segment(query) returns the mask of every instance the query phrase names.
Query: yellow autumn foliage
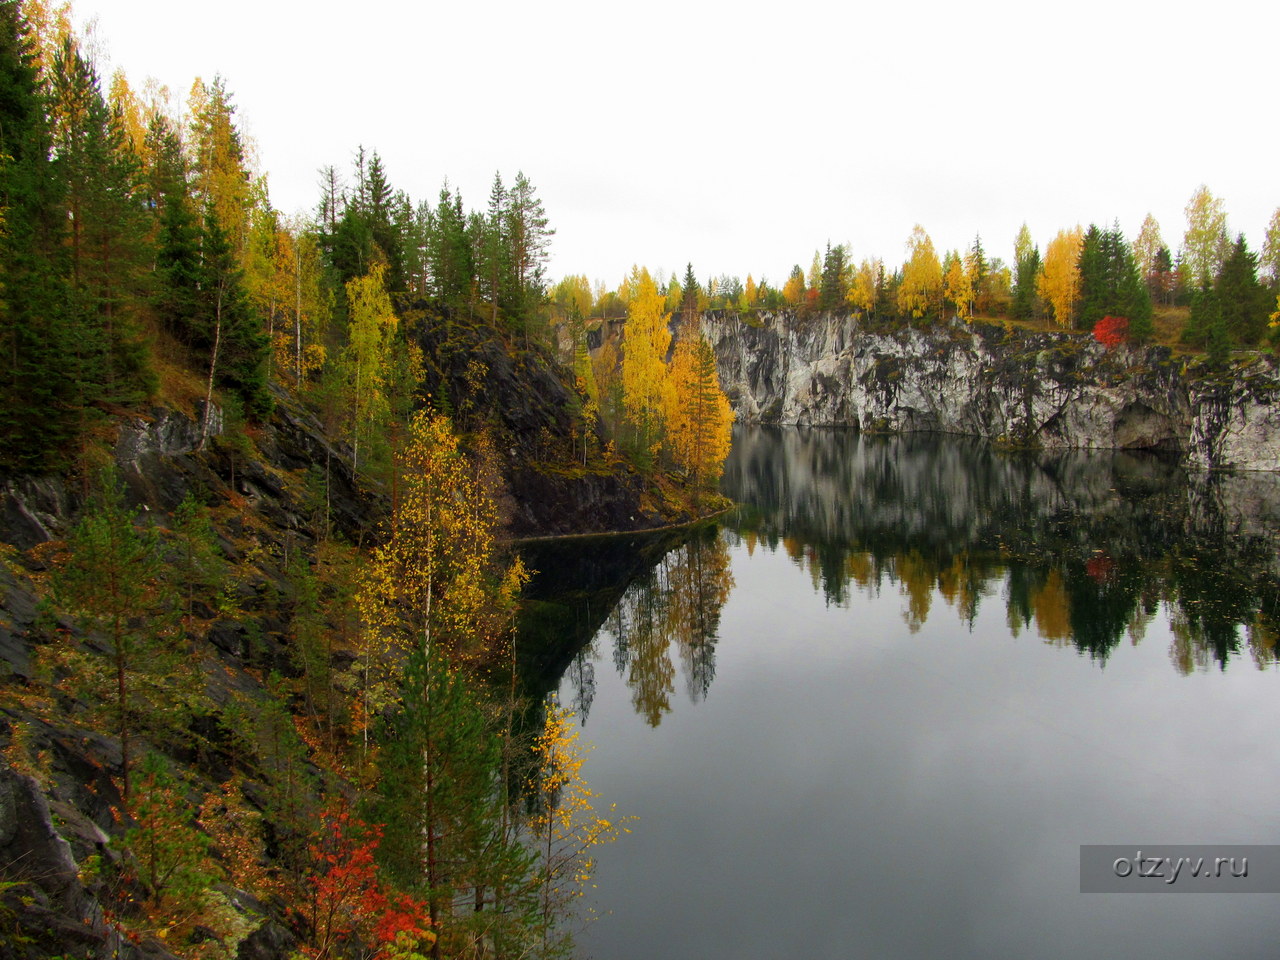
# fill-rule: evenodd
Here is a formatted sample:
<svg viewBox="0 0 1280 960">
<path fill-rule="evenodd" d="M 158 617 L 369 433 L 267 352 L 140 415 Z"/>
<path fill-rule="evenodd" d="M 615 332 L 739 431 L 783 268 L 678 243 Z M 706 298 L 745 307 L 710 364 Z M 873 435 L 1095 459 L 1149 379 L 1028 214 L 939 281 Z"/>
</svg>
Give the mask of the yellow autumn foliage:
<svg viewBox="0 0 1280 960">
<path fill-rule="evenodd" d="M 362 575 L 357 598 L 365 630 L 361 654 L 362 699 L 369 715 L 393 700 L 399 688 L 399 665 L 412 649 L 428 652 L 438 643 L 455 660 L 484 655 L 488 642 L 506 630 L 512 609 L 529 575 L 519 559 L 502 568 L 497 557 L 498 506 L 485 469 L 463 453 L 447 416 L 423 410 L 410 421 L 407 441 L 397 460 L 397 477 L 391 526 L 387 540 L 376 549 Z"/>
<path fill-rule="evenodd" d="M 687 472 L 698 489 L 713 486 L 719 477 L 730 448 L 733 413 L 719 383 L 714 349 L 704 337 L 686 334 L 677 343 L 669 371 L 671 387 L 667 397 L 669 405 L 664 417 L 667 428 L 667 446 L 677 467 Z"/>
<path fill-rule="evenodd" d="M 1060 231 L 1047 247 L 1042 272 L 1037 283 L 1038 292 L 1051 306 L 1056 322 L 1064 327 L 1070 325 L 1075 304 L 1080 296 L 1079 258 L 1083 240 L 1083 232 L 1078 225 L 1072 229 Z"/>
<path fill-rule="evenodd" d="M 898 291 L 898 305 L 900 310 L 917 320 L 936 311 L 941 305 L 943 282 L 941 266 L 931 239 L 921 225 L 916 224 L 908 241 L 908 258 L 902 269 L 902 278 Z"/>
<path fill-rule="evenodd" d="M 665 311 L 665 300 L 646 268 L 633 268 L 629 283 L 630 295 L 627 320 L 623 332 L 622 382 L 624 417 L 636 429 L 641 448 L 652 447 L 658 442 L 663 424 L 663 414 L 670 406 L 665 360 L 671 341 L 671 334 L 668 326 L 670 314 Z"/>
</svg>

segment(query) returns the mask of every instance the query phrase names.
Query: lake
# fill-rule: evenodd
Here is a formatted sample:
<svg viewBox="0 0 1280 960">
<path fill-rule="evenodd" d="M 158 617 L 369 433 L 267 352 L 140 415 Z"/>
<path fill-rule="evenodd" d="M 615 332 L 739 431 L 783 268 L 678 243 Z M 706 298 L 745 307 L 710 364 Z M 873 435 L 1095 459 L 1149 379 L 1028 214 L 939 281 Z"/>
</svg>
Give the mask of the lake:
<svg viewBox="0 0 1280 960">
<path fill-rule="evenodd" d="M 738 428 L 722 487 L 741 507 L 695 532 L 561 544 L 531 556 L 535 617 L 548 637 L 527 660 L 565 705 L 577 706 L 584 739 L 595 745 L 583 771 L 602 800 L 637 818 L 629 835 L 600 850 L 590 905 L 601 915 L 577 935 L 581 955 L 607 960 L 822 957 L 1075 958 L 1092 956 L 1275 957 L 1280 927 L 1274 894 L 1080 894 L 1080 844 L 1280 844 L 1280 820 L 1271 809 L 1280 784 L 1275 732 L 1280 726 L 1278 558 L 1280 485 L 1274 476 L 1190 474 L 1168 460 L 1112 452 L 1033 457 L 947 436 L 869 437 L 839 430 Z"/>
</svg>

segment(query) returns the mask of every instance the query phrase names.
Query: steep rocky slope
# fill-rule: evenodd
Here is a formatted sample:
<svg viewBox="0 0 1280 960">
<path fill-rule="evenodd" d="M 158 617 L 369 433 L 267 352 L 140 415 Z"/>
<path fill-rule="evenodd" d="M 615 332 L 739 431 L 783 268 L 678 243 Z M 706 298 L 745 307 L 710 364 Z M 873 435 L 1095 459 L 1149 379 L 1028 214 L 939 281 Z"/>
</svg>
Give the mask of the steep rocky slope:
<svg viewBox="0 0 1280 960">
<path fill-rule="evenodd" d="M 449 411 L 461 430 L 488 432 L 499 458 L 509 494 L 507 501 L 508 531 L 513 538 L 649 529 L 692 518 L 684 515 L 663 515 L 646 506 L 644 478 L 623 463 L 581 465 L 577 456 L 583 441 L 573 413 L 581 405 L 567 369 L 540 344 L 514 344 L 495 337 L 481 325 L 435 319 L 415 325 L 415 335 L 427 359 L 422 395 Z M 425 316 L 426 304 L 420 302 L 406 307 L 408 316 Z"/>
<path fill-rule="evenodd" d="M 314 561 L 323 530 L 347 545 L 372 545 L 390 508 L 390 490 L 353 472 L 350 448 L 332 438 L 306 406 L 279 389 L 269 421 L 245 430 L 228 428 L 217 406 L 192 414 L 164 405 L 118 419 L 103 454 L 125 486 L 127 504 L 163 530 L 174 527 L 174 511 L 189 494 L 209 511 L 219 553 L 230 571 L 224 601 L 197 603 L 199 627 L 183 628 L 204 684 L 202 710 L 185 745 L 153 744 L 182 766 L 193 805 L 223 788 L 233 773 L 246 775 L 242 794 L 253 804 L 272 790 L 270 776 L 233 760 L 236 716 L 266 715 L 283 701 L 270 688 L 298 677 L 301 668 L 291 619 L 299 589 L 292 564 L 302 555 Z M 165 943 L 144 937 L 138 943 L 121 934 L 119 890 L 84 872 L 85 864 L 106 863 L 108 873 L 120 870 L 121 799 L 121 743 L 88 720 L 92 710 L 73 693 L 52 691 L 48 653 L 59 645 L 103 652 L 102 639 L 42 607 L 50 566 L 46 552 L 69 533 L 83 509 L 89 483 L 77 477 L 9 477 L 0 491 L 0 960 L 69 956 L 101 958 L 169 957 Z M 472 440 L 488 436 L 506 492 L 506 537 L 654 527 L 672 520 L 642 508 L 643 479 L 627 470 L 576 469 L 565 453 L 573 440 L 572 389 L 554 360 L 538 349 L 515 351 L 478 328 L 423 323 L 420 334 L 427 365 L 423 396 L 448 410 Z M 221 892 L 230 914 L 225 931 L 205 931 L 208 947 L 175 949 L 179 955 L 285 960 L 297 944 L 279 904 L 269 909 L 229 886 Z M 339 672 L 349 666 L 352 653 L 336 644 L 328 667 Z"/>
<path fill-rule="evenodd" d="M 104 861 L 112 871 L 121 865 L 119 848 L 110 839 L 119 833 L 121 743 L 87 721 L 86 704 L 65 693 L 49 702 L 41 654 L 62 643 L 99 647 L 101 638 L 83 635 L 74 621 L 41 612 L 47 569 L 40 549 L 65 537 L 83 506 L 83 486 L 71 479 L 11 478 L 0 492 L 0 539 L 11 546 L 0 569 L 0 744 L 0 957 L 166 958 L 171 955 L 159 940 L 129 938 L 120 922 L 117 892 L 85 872 L 85 865 Z M 329 527 L 337 536 L 355 543 L 375 532 L 388 504 L 377 490 L 360 489 L 344 451 L 333 446 L 314 417 L 284 393 L 277 393 L 275 414 L 247 442 L 226 436 L 218 408 L 209 410 L 208 440 L 202 449 L 199 419 L 162 407 L 119 421 L 111 458 L 131 504 L 162 528 L 171 526 L 173 511 L 189 493 L 210 508 L 220 552 L 235 571 L 226 615 L 207 610 L 196 652 L 209 709 L 199 720 L 193 747 L 178 752 L 193 782 L 210 791 L 229 774 L 218 748 L 225 731 L 217 717 L 229 702 L 264 703 L 266 676 L 297 670 L 277 598 L 289 590 L 288 556 L 316 540 L 319 507 L 307 486 L 308 470 L 323 474 Z M 240 892 L 226 888 L 227 901 L 236 910 L 234 942 L 219 944 L 220 954 L 249 958 L 286 957 L 296 941 L 271 913 Z"/>
</svg>

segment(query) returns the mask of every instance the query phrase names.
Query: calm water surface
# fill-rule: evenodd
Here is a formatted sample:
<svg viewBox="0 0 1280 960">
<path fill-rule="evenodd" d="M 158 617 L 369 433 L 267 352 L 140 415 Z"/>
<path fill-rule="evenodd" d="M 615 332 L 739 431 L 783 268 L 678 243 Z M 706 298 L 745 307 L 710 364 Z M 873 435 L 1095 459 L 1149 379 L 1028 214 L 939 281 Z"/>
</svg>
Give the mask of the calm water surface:
<svg viewBox="0 0 1280 960">
<path fill-rule="evenodd" d="M 1276 667 L 1280 486 L 1271 476 L 1205 477 L 1158 460 L 1109 454 L 1030 459 L 1002 455 L 980 444 L 945 438 L 863 438 L 843 432 L 749 429 L 737 433 L 724 488 L 743 508 L 691 539 L 641 540 L 534 557 L 543 619 L 563 640 L 539 662 L 564 703 L 578 706 L 586 740 L 596 745 L 584 772 L 604 800 L 639 818 L 630 835 L 601 851 L 591 904 L 602 916 L 577 936 L 582 954 L 605 960 L 824 957 L 1274 957 L 1280 954 L 1280 902 L 1268 895 L 1083 895 L 1078 892 L 1080 844 L 1278 843 L 1280 682 Z"/>
</svg>

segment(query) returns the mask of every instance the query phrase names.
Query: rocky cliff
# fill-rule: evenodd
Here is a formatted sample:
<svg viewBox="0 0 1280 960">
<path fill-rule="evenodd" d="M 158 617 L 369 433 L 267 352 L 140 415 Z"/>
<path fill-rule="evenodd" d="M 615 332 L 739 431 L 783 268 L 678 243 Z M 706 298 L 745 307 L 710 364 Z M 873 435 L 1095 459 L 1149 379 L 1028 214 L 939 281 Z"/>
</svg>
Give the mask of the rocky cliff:
<svg viewBox="0 0 1280 960">
<path fill-rule="evenodd" d="M 1178 451 L 1193 467 L 1280 470 L 1280 378 L 1271 357 L 1236 360 L 1228 370 L 1213 370 L 1203 363 L 1176 357 L 1164 347 L 1123 347 L 1109 351 L 1084 334 L 1031 332 L 992 324 L 951 322 L 927 329 L 909 328 L 888 331 L 863 325 L 855 318 L 832 315 L 803 317 L 785 311 L 748 323 L 735 316 L 708 314 L 701 320 L 702 331 L 716 347 L 721 382 L 742 422 L 851 426 L 867 432 L 940 432 L 975 436 L 1049 450 L 1072 448 L 1159 449 Z"/>
<path fill-rule="evenodd" d="M 569 368 L 536 342 L 514 349 L 481 324 L 436 321 L 419 323 L 415 336 L 426 360 L 421 395 L 452 414 L 456 426 L 465 433 L 486 433 L 493 443 L 507 491 L 503 506 L 508 534 L 515 538 L 643 530 L 692 519 L 688 513 L 664 514 L 645 503 L 646 480 L 624 464 L 578 464 L 582 441 L 574 416 L 580 404 Z M 407 305 L 408 314 L 426 314 L 426 305 L 421 301 Z M 595 441 L 602 448 L 607 439 L 601 434 Z"/>
</svg>

